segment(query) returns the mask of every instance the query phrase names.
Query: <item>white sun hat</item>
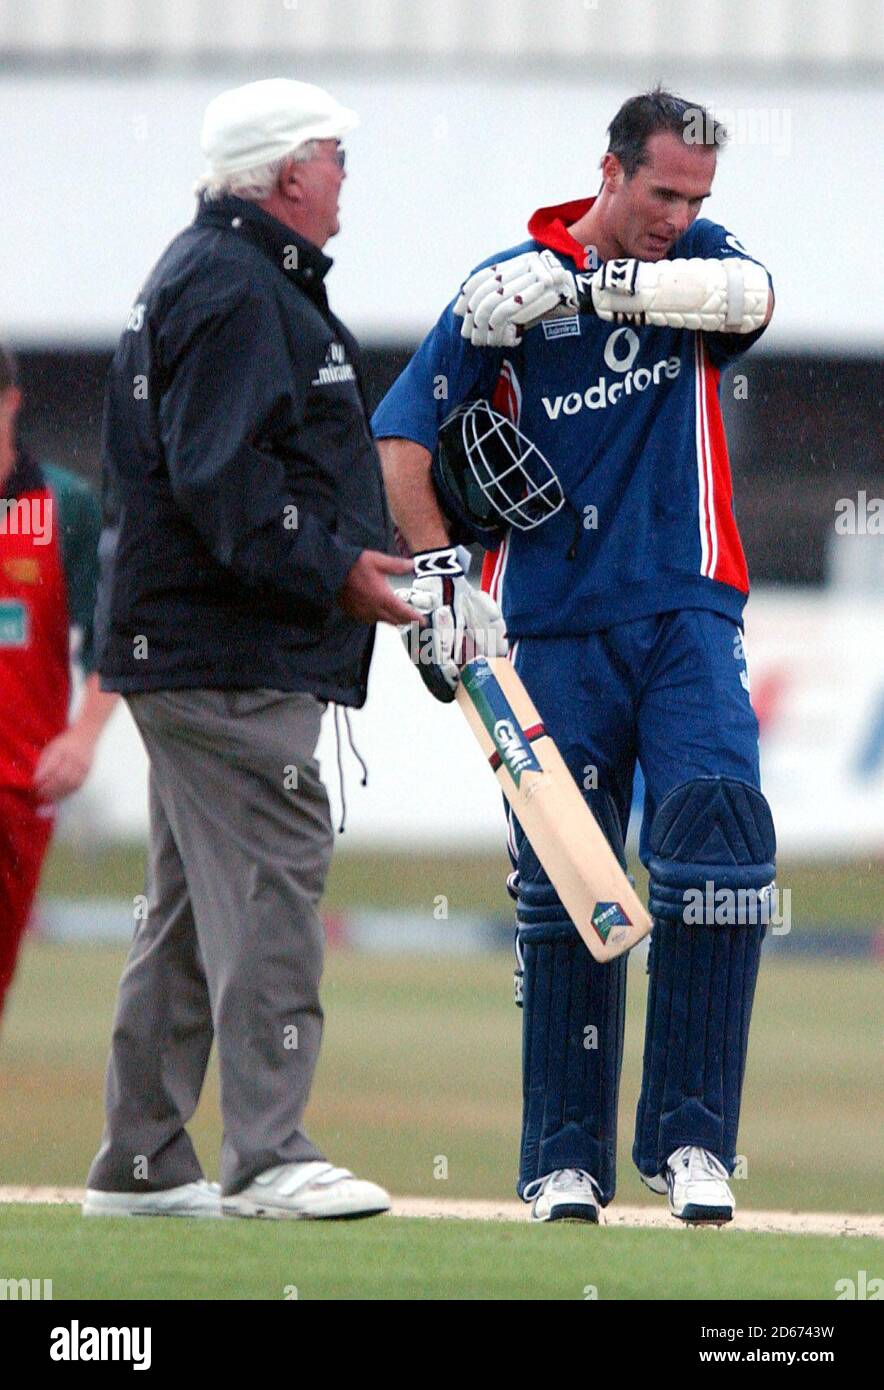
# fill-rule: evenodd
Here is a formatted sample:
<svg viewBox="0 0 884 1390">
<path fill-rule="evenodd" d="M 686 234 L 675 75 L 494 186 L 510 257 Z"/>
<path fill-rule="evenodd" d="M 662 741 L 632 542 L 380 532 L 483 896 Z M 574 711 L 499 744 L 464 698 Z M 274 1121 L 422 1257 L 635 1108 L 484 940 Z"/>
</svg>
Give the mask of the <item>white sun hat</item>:
<svg viewBox="0 0 884 1390">
<path fill-rule="evenodd" d="M 327 92 L 317 86 L 289 79 L 273 78 L 253 82 L 222 92 L 208 104 L 204 115 L 200 145 L 209 165 L 208 172 L 215 176 L 234 173 L 281 158 L 305 142 L 317 139 L 340 139 L 359 124 L 359 119 L 355 112 L 338 104 Z"/>
</svg>

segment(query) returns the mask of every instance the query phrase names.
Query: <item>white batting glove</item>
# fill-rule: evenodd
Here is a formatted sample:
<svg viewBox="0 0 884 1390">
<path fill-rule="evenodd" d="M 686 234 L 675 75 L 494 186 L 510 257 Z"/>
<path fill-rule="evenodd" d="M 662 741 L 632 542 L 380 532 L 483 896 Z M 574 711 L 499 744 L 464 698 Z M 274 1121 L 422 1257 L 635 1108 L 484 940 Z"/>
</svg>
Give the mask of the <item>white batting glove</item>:
<svg viewBox="0 0 884 1390">
<path fill-rule="evenodd" d="M 741 257 L 679 259 L 644 262 L 629 258 L 610 260 L 591 276 L 575 276 L 565 269 L 550 250 L 525 253 L 475 272 L 463 286 L 452 311 L 463 318 L 462 335 L 478 347 L 514 347 L 524 332 L 542 319 L 576 312 L 593 313 L 603 320 L 711 332 L 751 333 L 763 325 L 767 312 L 769 283 L 766 271 L 757 263 Z"/>
<path fill-rule="evenodd" d="M 644 262 L 629 258 L 608 261 L 596 272 L 590 283 L 592 307 L 597 316 L 607 321 L 630 322 L 709 332 L 749 333 L 762 326 L 767 314 L 769 283 L 766 271 L 757 263 L 741 257 L 680 259 Z"/>
<path fill-rule="evenodd" d="M 464 319 L 461 334 L 477 347 L 513 347 L 518 343 L 526 327 L 555 312 L 577 312 L 578 307 L 574 276 L 563 267 L 551 250 L 525 253 L 477 271 L 465 282 L 452 311 Z"/>
<path fill-rule="evenodd" d="M 477 656 L 505 656 L 508 650 L 504 620 L 497 604 L 488 594 L 474 588 L 466 578 L 454 547 L 418 553 L 414 558 L 415 578 L 411 588 L 400 597 L 430 620 L 426 628 L 414 623 L 402 633 L 404 642 L 428 689 L 439 700 L 446 702 L 453 700 L 462 665 Z"/>
</svg>

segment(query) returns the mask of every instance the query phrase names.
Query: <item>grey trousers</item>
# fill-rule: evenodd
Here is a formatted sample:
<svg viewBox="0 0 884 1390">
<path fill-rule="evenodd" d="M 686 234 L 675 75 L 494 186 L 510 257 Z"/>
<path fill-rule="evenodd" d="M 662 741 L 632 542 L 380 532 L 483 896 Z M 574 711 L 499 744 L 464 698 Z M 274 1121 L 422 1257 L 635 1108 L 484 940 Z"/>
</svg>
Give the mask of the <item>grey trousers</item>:
<svg viewBox="0 0 884 1390">
<path fill-rule="evenodd" d="M 121 980 L 106 1082 L 106 1122 L 101 1147 L 89 1171 L 88 1186 L 111 1191 L 149 1191 L 174 1187 L 204 1176 L 185 1127 L 199 1100 L 213 1037 L 217 1044 L 223 1133 L 220 1177 L 224 1194 L 237 1193 L 257 1174 L 281 1163 L 323 1158 L 300 1127 L 320 1049 L 323 1016 L 318 994 L 325 936 L 317 910 L 334 843 L 328 800 L 314 756 L 324 706 L 308 693 L 192 690 L 129 695 L 127 700 L 150 759 L 150 825 L 146 903 Z"/>
</svg>

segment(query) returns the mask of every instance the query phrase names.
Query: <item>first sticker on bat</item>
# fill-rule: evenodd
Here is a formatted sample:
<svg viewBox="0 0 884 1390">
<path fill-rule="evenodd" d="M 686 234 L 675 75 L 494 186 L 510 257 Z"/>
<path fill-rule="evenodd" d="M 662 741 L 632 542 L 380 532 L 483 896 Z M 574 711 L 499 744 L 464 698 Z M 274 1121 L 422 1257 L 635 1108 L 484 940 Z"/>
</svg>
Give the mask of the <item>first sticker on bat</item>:
<svg viewBox="0 0 884 1390">
<path fill-rule="evenodd" d="M 509 719 L 498 719 L 493 726 L 493 735 L 494 741 L 503 759 L 518 785 L 522 772 L 536 767 L 536 760 L 530 748 L 524 741 L 519 731 Z"/>
</svg>

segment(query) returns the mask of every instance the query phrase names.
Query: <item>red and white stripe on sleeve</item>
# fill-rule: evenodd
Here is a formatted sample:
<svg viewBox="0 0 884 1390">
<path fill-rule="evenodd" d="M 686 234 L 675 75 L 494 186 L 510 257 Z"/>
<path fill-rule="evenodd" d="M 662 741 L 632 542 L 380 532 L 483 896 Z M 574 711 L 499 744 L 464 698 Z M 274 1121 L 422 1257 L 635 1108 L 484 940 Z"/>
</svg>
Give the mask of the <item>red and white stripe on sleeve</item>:
<svg viewBox="0 0 884 1390">
<path fill-rule="evenodd" d="M 695 428 L 699 501 L 699 517 L 701 572 L 704 576 L 730 585 L 744 592 L 749 590 L 748 572 L 733 510 L 731 471 L 718 393 L 720 372 L 710 361 L 705 349 L 703 333 L 694 334 Z"/>
</svg>

